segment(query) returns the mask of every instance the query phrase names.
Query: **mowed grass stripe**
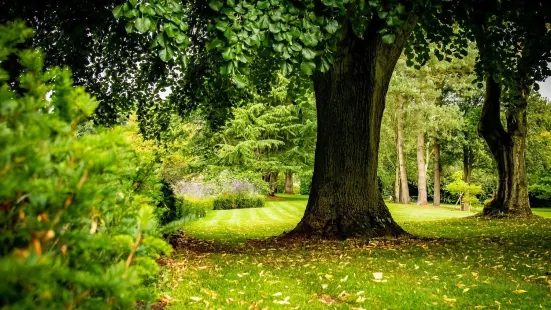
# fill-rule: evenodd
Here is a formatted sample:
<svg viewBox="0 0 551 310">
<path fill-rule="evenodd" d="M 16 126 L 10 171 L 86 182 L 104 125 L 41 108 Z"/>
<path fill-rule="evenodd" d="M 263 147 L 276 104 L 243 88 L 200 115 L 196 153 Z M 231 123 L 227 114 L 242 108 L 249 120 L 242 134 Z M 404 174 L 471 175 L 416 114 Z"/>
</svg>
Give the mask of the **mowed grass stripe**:
<svg viewBox="0 0 551 310">
<path fill-rule="evenodd" d="M 289 214 L 296 218 L 301 218 L 304 213 L 305 208 L 306 207 L 301 205 L 296 203 L 296 202 L 293 204 L 289 202 L 284 201 L 279 203 L 279 207 L 283 209 Z"/>
<path fill-rule="evenodd" d="M 263 216 L 263 220 L 264 222 L 269 221 L 282 221 L 283 219 L 281 218 L 279 213 L 276 208 L 262 208 Z"/>
<path fill-rule="evenodd" d="M 307 196 L 293 195 L 281 195 L 284 199 L 267 201 L 265 208 L 225 210 L 209 212 L 205 218 L 184 225 L 184 230 L 194 237 L 212 240 L 219 240 L 235 242 L 241 242 L 253 238 L 264 238 L 276 235 L 294 228 L 303 215 L 307 201 Z M 406 224 L 411 223 L 415 225 L 420 222 L 444 220 L 466 217 L 474 213 L 459 211 L 450 206 L 444 206 L 436 209 L 430 206 L 422 207 L 411 205 L 403 205 L 388 203 L 391 214 L 396 221 L 409 229 L 414 226 Z M 534 214 L 551 218 L 551 208 L 540 209 L 533 209 Z"/>
<path fill-rule="evenodd" d="M 285 208 L 281 207 L 273 207 L 266 210 L 270 210 L 284 220 L 287 221 L 291 220 L 292 221 L 296 221 L 300 219 L 299 215 L 298 217 L 288 212 Z"/>
</svg>

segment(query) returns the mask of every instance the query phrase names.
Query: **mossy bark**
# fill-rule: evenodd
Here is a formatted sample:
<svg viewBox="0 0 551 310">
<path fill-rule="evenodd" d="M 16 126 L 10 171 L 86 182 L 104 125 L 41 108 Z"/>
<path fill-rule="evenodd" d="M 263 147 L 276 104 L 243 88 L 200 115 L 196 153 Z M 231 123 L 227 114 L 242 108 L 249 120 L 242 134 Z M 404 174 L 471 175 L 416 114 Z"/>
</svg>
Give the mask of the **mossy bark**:
<svg viewBox="0 0 551 310">
<path fill-rule="evenodd" d="M 316 99 L 318 127 L 312 188 L 304 216 L 295 229 L 288 235 L 309 237 L 316 236 L 331 239 L 342 239 L 353 237 L 399 236 L 406 233 L 393 219 L 378 190 L 377 169 L 381 121 L 385 105 L 385 98 L 392 73 L 406 41 L 414 25 L 414 21 L 410 21 L 398 33 L 394 44 L 385 44 L 375 29 L 368 29 L 363 39 L 358 38 L 350 29 L 344 29 L 342 38 L 337 49 L 333 65 L 328 72 L 315 74 L 314 81 Z"/>
</svg>

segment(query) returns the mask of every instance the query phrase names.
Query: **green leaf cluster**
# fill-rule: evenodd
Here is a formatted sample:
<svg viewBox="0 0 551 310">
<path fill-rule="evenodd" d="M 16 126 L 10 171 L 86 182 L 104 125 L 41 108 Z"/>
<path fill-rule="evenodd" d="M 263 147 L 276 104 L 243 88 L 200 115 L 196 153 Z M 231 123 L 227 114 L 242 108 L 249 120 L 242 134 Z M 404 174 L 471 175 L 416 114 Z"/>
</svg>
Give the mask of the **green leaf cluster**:
<svg viewBox="0 0 551 310">
<path fill-rule="evenodd" d="M 92 114 L 97 103 L 82 87 L 73 87 L 70 70 L 57 68 L 44 69 L 43 54 L 36 50 L 21 50 L 16 47 L 32 34 L 22 23 L 0 25 L 0 149 L 0 272 L 3 278 L 0 288 L 1 304 L 10 308 L 28 309 L 32 308 L 51 309 L 67 308 L 110 309 L 135 308 L 137 300 L 146 306 L 155 299 L 153 284 L 156 280 L 158 268 L 155 259 L 172 251 L 171 247 L 158 236 L 154 206 L 161 197 L 158 170 L 152 149 L 138 142 L 143 141 L 132 127 L 121 127 L 78 135 L 78 127 Z M 19 76 L 9 76 L 4 66 L 8 57 L 15 57 L 21 66 Z"/>
</svg>

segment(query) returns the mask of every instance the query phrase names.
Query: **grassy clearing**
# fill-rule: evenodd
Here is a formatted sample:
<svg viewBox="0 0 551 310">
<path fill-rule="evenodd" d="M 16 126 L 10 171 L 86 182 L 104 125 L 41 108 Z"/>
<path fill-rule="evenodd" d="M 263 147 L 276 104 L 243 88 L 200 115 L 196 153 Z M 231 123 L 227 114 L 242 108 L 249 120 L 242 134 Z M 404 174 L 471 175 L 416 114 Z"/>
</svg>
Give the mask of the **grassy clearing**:
<svg viewBox="0 0 551 310">
<path fill-rule="evenodd" d="M 266 207 L 255 209 L 241 209 L 217 211 L 208 213 L 206 218 L 191 223 L 183 229 L 191 236 L 200 239 L 237 243 L 251 239 L 264 238 L 278 235 L 295 227 L 302 216 L 307 202 L 307 196 L 293 195 L 280 195 L 285 200 L 275 200 L 267 201 Z M 439 208 L 427 207 L 419 207 L 411 205 L 388 204 L 393 217 L 401 224 L 420 221 L 437 220 L 465 217 L 470 213 L 458 211 L 454 206 L 443 206 Z"/>
<path fill-rule="evenodd" d="M 289 243 L 241 243 L 246 238 L 274 235 L 294 226 L 306 201 L 300 199 L 272 201 L 264 209 L 211 212 L 208 217 L 189 226 L 185 229 L 195 237 L 216 240 L 212 242 L 195 240 L 182 248 L 179 256 L 166 261 L 168 268 L 164 290 L 171 299 L 170 309 L 363 309 L 446 309 L 452 307 L 462 309 L 551 309 L 551 220 L 540 218 L 515 222 L 500 220 L 491 221 L 465 217 L 465 213 L 444 208 L 436 209 L 390 205 L 393 215 L 408 231 L 422 238 L 393 241 L 374 240 L 368 243 L 328 241 L 313 241 Z M 538 210 L 538 214 L 551 214 L 550 210 Z M 383 274 L 379 281 L 373 274 L 379 272 Z"/>
</svg>

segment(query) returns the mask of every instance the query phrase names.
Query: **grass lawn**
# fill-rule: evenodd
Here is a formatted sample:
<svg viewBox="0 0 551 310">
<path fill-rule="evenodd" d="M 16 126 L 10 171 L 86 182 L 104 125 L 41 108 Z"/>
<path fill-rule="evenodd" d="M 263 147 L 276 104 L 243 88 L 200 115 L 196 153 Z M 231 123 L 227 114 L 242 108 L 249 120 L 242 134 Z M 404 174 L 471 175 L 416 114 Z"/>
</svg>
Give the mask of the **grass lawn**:
<svg viewBox="0 0 551 310">
<path fill-rule="evenodd" d="M 294 227 L 302 214 L 306 201 L 301 195 L 268 202 L 266 208 L 222 211 L 213 211 L 205 218 L 191 223 L 184 228 L 188 235 L 207 241 L 184 239 L 178 255 L 165 261 L 164 283 L 161 289 L 170 301 L 169 309 L 408 309 L 446 309 L 452 307 L 462 309 L 551 309 L 551 220 L 539 218 L 514 222 L 505 220 L 484 220 L 467 217 L 467 213 L 443 207 L 437 209 L 412 206 L 388 205 L 395 219 L 408 231 L 418 237 L 391 241 L 373 240 L 368 242 L 348 241 L 244 242 L 250 238 L 261 238 L 275 235 Z M 535 214 L 551 217 L 551 209 L 537 209 Z"/>
</svg>

